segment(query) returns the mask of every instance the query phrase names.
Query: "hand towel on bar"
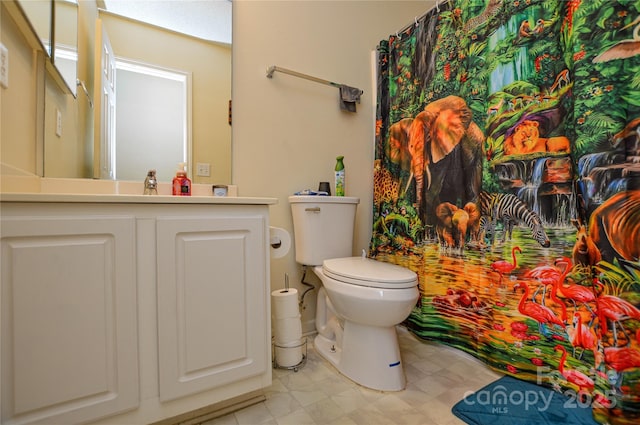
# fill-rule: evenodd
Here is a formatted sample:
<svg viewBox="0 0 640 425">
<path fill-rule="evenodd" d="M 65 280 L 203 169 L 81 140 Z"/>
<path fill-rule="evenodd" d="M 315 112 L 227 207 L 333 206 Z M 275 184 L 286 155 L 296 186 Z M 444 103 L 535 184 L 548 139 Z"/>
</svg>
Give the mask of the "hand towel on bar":
<svg viewBox="0 0 640 425">
<path fill-rule="evenodd" d="M 351 112 L 356 112 L 356 102 L 360 104 L 360 97 L 363 93 L 363 91 L 357 88 L 352 87 L 344 85 L 340 85 L 340 109 L 345 110 Z"/>
</svg>

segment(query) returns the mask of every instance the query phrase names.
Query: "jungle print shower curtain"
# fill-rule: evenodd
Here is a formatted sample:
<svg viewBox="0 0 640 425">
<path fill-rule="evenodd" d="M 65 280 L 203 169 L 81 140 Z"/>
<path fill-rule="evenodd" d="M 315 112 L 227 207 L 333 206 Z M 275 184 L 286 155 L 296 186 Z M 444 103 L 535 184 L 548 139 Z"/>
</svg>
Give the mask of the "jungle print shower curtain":
<svg viewBox="0 0 640 425">
<path fill-rule="evenodd" d="M 406 266 L 419 274 L 421 299 L 407 320 L 410 330 L 420 338 L 442 342 L 472 354 L 503 373 L 551 387 L 570 396 L 575 405 L 591 405 L 597 422 L 640 424 L 640 0 L 450 0 L 379 44 L 377 121 L 374 172 L 374 217 L 370 256 Z"/>
</svg>

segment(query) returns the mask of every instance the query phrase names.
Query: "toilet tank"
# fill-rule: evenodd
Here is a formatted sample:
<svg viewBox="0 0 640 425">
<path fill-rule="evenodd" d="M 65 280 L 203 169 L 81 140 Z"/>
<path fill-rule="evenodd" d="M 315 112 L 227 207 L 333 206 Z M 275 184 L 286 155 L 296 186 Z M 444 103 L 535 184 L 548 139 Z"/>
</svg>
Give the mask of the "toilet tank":
<svg viewBox="0 0 640 425">
<path fill-rule="evenodd" d="M 310 266 L 321 265 L 325 259 L 347 257 L 352 257 L 353 239 L 356 209 L 360 198 L 337 196 L 290 196 L 289 201 L 292 211 L 294 234 L 294 246 L 297 263 Z"/>
</svg>

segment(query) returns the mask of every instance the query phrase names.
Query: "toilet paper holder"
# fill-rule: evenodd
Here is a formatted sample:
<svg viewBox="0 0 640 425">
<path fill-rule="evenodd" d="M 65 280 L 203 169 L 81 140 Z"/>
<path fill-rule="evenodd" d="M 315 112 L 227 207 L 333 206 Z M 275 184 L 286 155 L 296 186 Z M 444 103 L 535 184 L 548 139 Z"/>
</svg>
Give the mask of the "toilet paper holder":
<svg viewBox="0 0 640 425">
<path fill-rule="evenodd" d="M 284 257 L 289 251 L 291 246 L 291 236 L 285 229 L 276 227 L 269 227 L 269 233 L 268 240 L 270 253 L 272 259 L 276 259 Z"/>
<path fill-rule="evenodd" d="M 306 364 L 307 358 L 307 338 L 303 337 L 300 343 L 293 346 L 283 346 L 273 342 L 273 367 L 277 369 L 285 369 L 292 370 L 296 372 Z M 283 350 L 295 350 L 301 348 L 302 352 L 302 357 L 301 361 L 297 364 L 292 366 L 285 366 L 279 365 L 277 361 L 276 348 Z"/>
</svg>

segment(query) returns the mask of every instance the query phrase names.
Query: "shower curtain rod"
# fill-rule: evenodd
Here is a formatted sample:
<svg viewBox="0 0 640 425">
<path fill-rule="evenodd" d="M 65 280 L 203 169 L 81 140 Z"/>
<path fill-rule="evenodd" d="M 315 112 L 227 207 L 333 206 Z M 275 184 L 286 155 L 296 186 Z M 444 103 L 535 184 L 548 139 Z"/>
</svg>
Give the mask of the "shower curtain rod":
<svg viewBox="0 0 640 425">
<path fill-rule="evenodd" d="M 268 68 L 266 74 L 267 78 L 272 78 L 275 71 L 277 71 L 297 77 L 305 79 L 322 84 L 328 85 L 339 88 L 345 85 L 315 77 L 295 71 L 280 67 L 274 65 Z M 362 90 L 360 90 L 360 94 L 364 94 Z"/>
<path fill-rule="evenodd" d="M 397 36 L 410 28 L 414 25 L 417 25 L 419 20 L 422 19 L 434 9 L 439 9 L 439 7 L 445 4 L 450 2 L 450 0 L 436 0 L 436 4 L 434 6 L 418 17 L 417 16 L 414 18 L 414 22 L 413 24 L 409 24 L 404 27 L 400 30 L 395 32 Z"/>
</svg>

